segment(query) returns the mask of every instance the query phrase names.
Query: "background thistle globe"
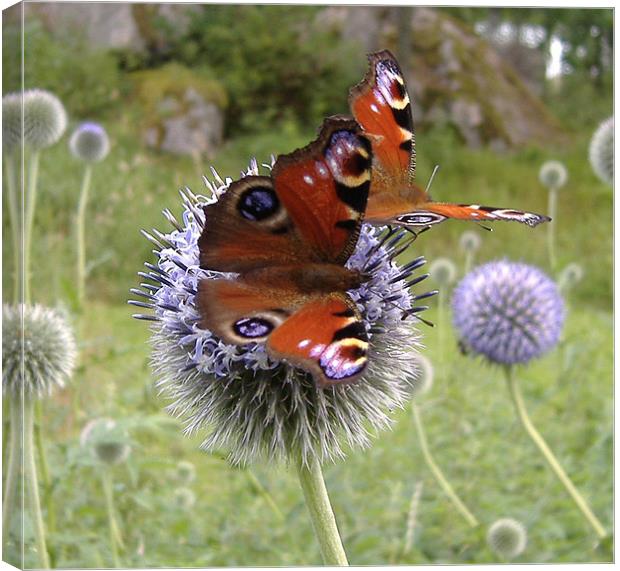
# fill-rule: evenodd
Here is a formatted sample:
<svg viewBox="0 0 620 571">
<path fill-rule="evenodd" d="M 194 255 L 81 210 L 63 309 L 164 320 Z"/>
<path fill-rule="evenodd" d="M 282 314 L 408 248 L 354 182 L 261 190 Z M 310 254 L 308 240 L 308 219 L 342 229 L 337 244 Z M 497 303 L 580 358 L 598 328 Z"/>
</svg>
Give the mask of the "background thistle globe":
<svg viewBox="0 0 620 571">
<path fill-rule="evenodd" d="M 98 162 L 104 159 L 108 155 L 110 148 L 109 138 L 105 129 L 100 124 L 92 122 L 86 122 L 79 125 L 73 132 L 69 141 L 69 147 L 72 154 L 77 158 L 86 162 Z"/>
<path fill-rule="evenodd" d="M 470 252 L 474 252 L 478 251 L 481 245 L 482 241 L 478 233 L 473 231 L 464 231 L 459 240 L 459 244 L 461 249 L 466 253 Z"/>
<path fill-rule="evenodd" d="M 24 143 L 34 149 L 39 150 L 51 146 L 61 138 L 67 128 L 67 115 L 64 107 L 60 100 L 50 92 L 39 89 L 32 89 L 24 92 L 23 110 L 24 114 Z"/>
<path fill-rule="evenodd" d="M 454 325 L 466 345 L 475 352 L 484 356 L 492 362 L 507 365 L 526 363 L 552 349 L 558 342 L 563 326 L 565 314 L 564 304 L 556 284 L 538 268 L 526 264 L 502 260 L 491 262 L 478 267 L 464 277 L 454 290 L 452 304 Z"/>
<path fill-rule="evenodd" d="M 41 397 L 51 394 L 54 389 L 64 387 L 74 371 L 77 352 L 73 331 L 64 314 L 57 310 L 39 305 L 20 305 L 15 306 L 3 305 L 2 344 L 3 392 L 17 397 L 23 389 L 27 397 Z"/>
<path fill-rule="evenodd" d="M 589 147 L 589 158 L 592 168 L 599 179 L 610 186 L 613 186 L 614 168 L 614 118 L 611 117 L 602 122 L 593 135 Z"/>
<path fill-rule="evenodd" d="M 444 287 L 448 286 L 456 281 L 457 269 L 453 261 L 445 257 L 436 259 L 429 265 L 429 272 L 433 279 L 439 284 Z"/>
<path fill-rule="evenodd" d="M 414 350 L 418 345 L 418 334 L 410 321 L 402 321 L 400 308 L 411 308 L 415 301 L 407 286 L 407 280 L 425 261 L 420 258 L 401 268 L 392 258 L 406 234 L 393 235 L 383 246 L 378 231 L 368 226 L 363 227 L 355 250 L 347 262 L 348 267 L 359 268 L 373 264 L 372 278 L 350 294 L 362 313 L 366 327 L 372 329 L 368 368 L 364 376 L 352 385 L 318 389 L 312 377 L 302 370 L 270 358 L 263 344 L 228 345 L 197 325 L 200 319 L 194 300 L 198 280 L 219 277 L 219 272 L 200 270 L 198 243 L 205 221 L 203 207 L 221 195 L 231 181 L 224 181 L 215 173 L 215 181 L 207 184 L 211 199 L 184 191 L 184 210 L 180 222 L 168 211 L 163 212 L 174 228 L 168 233 L 145 234 L 158 248 L 158 265 L 146 264 L 151 271 L 140 275 L 153 282 L 131 291 L 146 301 L 131 303 L 153 310 L 153 314 L 135 316 L 153 321 L 153 364 L 159 389 L 171 400 L 169 412 L 184 418 L 188 435 L 207 429 L 203 447 L 207 450 L 228 450 L 231 463 L 287 460 L 301 457 L 304 462 L 332 460 L 343 457 L 349 448 L 369 446 L 373 433 L 392 425 L 391 411 L 404 406 L 413 392 L 415 363 Z M 254 160 L 246 174 L 259 174 L 258 166 Z"/>
<path fill-rule="evenodd" d="M 549 189 L 560 189 L 565 185 L 568 179 L 568 173 L 566 167 L 559 161 L 546 161 L 541 167 L 539 173 L 539 179 L 542 185 Z"/>
<path fill-rule="evenodd" d="M 91 449 L 94 457 L 105 464 L 112 465 L 121 463 L 128 459 L 131 449 L 128 435 L 125 429 L 112 419 L 104 418 L 100 418 L 89 422 L 82 431 L 80 438 L 80 442 L 83 447 Z"/>
<path fill-rule="evenodd" d="M 434 379 L 434 368 L 432 362 L 425 356 L 418 353 L 416 356 L 416 370 L 417 370 L 415 387 L 414 390 L 414 396 L 420 396 L 429 392 L 433 385 Z"/>
<path fill-rule="evenodd" d="M 175 471 L 175 479 L 182 484 L 188 484 L 194 481 L 196 474 L 196 470 L 194 464 L 188 461 L 180 461 L 177 465 Z"/>
<path fill-rule="evenodd" d="M 584 271 L 582 266 L 577 263 L 570 263 L 559 274 L 557 282 L 559 290 L 564 292 L 578 284 L 584 278 Z"/>
<path fill-rule="evenodd" d="M 196 496 L 194 492 L 190 489 L 185 487 L 181 487 L 175 489 L 173 493 L 174 502 L 181 510 L 186 511 L 190 509 L 195 506 L 196 500 Z"/>
<path fill-rule="evenodd" d="M 487 533 L 487 542 L 490 548 L 498 555 L 505 559 L 512 559 L 522 554 L 526 547 L 527 543 L 527 532 L 524 526 L 519 521 L 509 518 L 504 518 L 496 521 L 491 525 Z"/>
<path fill-rule="evenodd" d="M 21 147 L 22 127 L 22 98 L 21 93 L 9 93 L 2 98 L 2 133 L 3 149 L 5 153 L 10 153 Z"/>
</svg>

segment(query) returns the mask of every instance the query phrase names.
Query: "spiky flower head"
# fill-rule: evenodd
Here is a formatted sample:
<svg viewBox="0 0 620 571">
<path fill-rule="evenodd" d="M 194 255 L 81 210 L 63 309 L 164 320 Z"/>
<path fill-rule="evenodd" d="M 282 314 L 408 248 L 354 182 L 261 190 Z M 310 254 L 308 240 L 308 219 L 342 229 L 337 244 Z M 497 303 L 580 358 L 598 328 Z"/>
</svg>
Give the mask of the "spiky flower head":
<svg viewBox="0 0 620 571">
<path fill-rule="evenodd" d="M 417 378 L 414 392 L 416 396 L 420 396 L 429 392 L 432 387 L 434 380 L 434 368 L 432 362 L 425 356 L 419 353 L 416 356 L 417 374 Z"/>
<path fill-rule="evenodd" d="M 178 481 L 183 484 L 188 484 L 194 481 L 196 474 L 196 470 L 194 464 L 188 461 L 180 461 L 177 465 L 175 471 L 175 476 Z"/>
<path fill-rule="evenodd" d="M 38 305 L 20 305 L 3 305 L 2 347 L 3 393 L 18 396 L 24 391 L 26 397 L 43 397 L 49 395 L 55 388 L 63 388 L 73 373 L 77 354 L 75 339 L 72 329 L 63 313 L 58 310 Z"/>
<path fill-rule="evenodd" d="M 22 98 L 21 93 L 10 93 L 3 96 L 2 103 L 2 138 L 3 149 L 6 154 L 10 153 L 21 146 L 22 134 Z"/>
<path fill-rule="evenodd" d="M 553 160 L 544 163 L 541 167 L 539 173 L 539 179 L 542 185 L 550 189 L 557 190 L 564 186 L 568 179 L 568 173 L 566 168 L 562 162 Z"/>
<path fill-rule="evenodd" d="M 460 248 L 465 252 L 476 252 L 480 247 L 482 242 L 478 232 L 470 231 L 465 231 L 461 236 L 459 242 Z"/>
<path fill-rule="evenodd" d="M 506 260 L 499 260 L 482 265 L 467 274 L 454 290 L 452 304 L 454 325 L 461 335 L 461 339 L 471 350 L 484 356 L 492 362 L 507 365 L 529 362 L 533 358 L 541 356 L 555 346 L 560 337 L 565 315 L 564 304 L 556 285 L 549 277 L 536 267 Z"/>
<path fill-rule="evenodd" d="M 80 436 L 80 442 L 83 447 L 90 448 L 95 457 L 105 464 L 112 465 L 121 463 L 128 459 L 131 449 L 129 442 L 129 438 L 126 430 L 113 420 L 108 418 L 100 418 L 90 421 L 84 428 Z"/>
<path fill-rule="evenodd" d="M 430 265 L 429 272 L 433 279 L 439 284 L 444 287 L 448 286 L 455 281 L 457 274 L 457 268 L 453 261 L 446 257 L 435 259 Z"/>
<path fill-rule="evenodd" d="M 421 277 L 410 280 L 412 273 L 425 263 L 421 257 L 401 267 L 393 260 L 410 239 L 398 229 L 383 233 L 369 226 L 363 227 L 354 252 L 346 263 L 349 268 L 365 269 L 372 277 L 359 288 L 348 292 L 361 311 L 370 339 L 369 364 L 364 375 L 353 384 L 320 389 L 309 374 L 284 362 L 270 359 L 263 344 L 228 345 L 198 325 L 200 319 L 195 300 L 198 280 L 222 277 L 222 273 L 200 269 L 198 240 L 207 221 L 202 207 L 213 203 L 226 189 L 233 179 L 222 180 L 214 170 L 214 182 L 205 181 L 212 197 L 196 196 L 187 189 L 182 194 L 184 205 L 180 222 L 168 211 L 163 212 L 174 228 L 168 233 L 144 233 L 158 248 L 158 265 L 146 264 L 150 271 L 141 275 L 152 283 L 142 283 L 143 290 L 134 289 L 146 302 L 130 302 L 153 310 L 154 314 L 134 316 L 153 321 L 153 362 L 159 388 L 171 399 L 170 412 L 185 419 L 187 433 L 193 434 L 202 429 L 209 430 L 203 448 L 210 451 L 226 449 L 232 463 L 246 463 L 261 459 L 271 461 L 301 457 L 305 463 L 313 459 L 321 461 L 343 457 L 346 448 L 369 445 L 372 433 L 391 426 L 391 411 L 404 405 L 414 390 L 415 349 L 419 337 L 410 320 L 403 320 L 403 309 L 412 315 L 423 309 L 414 307 L 417 298 L 410 293 L 411 282 L 419 283 Z M 254 160 L 245 175 L 258 174 L 259 168 Z"/>
<path fill-rule="evenodd" d="M 174 502 L 181 510 L 186 511 L 194 507 L 196 500 L 196 496 L 194 492 L 190 489 L 185 487 L 181 487 L 175 489 L 173 493 Z"/>
<path fill-rule="evenodd" d="M 108 155 L 110 148 L 110 142 L 106 131 L 102 125 L 92 122 L 83 122 L 73 132 L 69 141 L 69 147 L 72 154 L 77 158 L 86 162 L 98 162 L 104 159 Z"/>
<path fill-rule="evenodd" d="M 561 271 L 558 280 L 558 287 L 560 291 L 565 291 L 573 287 L 583 279 L 584 273 L 583 267 L 577 263 L 570 263 Z"/>
<path fill-rule="evenodd" d="M 26 145 L 38 150 L 48 147 L 56 143 L 63 135 L 67 126 L 67 116 L 64 106 L 58 98 L 50 92 L 39 89 L 25 90 L 23 100 L 24 126 L 24 141 Z"/>
<path fill-rule="evenodd" d="M 504 518 L 496 521 L 491 525 L 487 533 L 487 542 L 490 548 L 498 555 L 505 559 L 512 559 L 522 554 L 526 547 L 527 543 L 527 532 L 524 526 L 519 521 L 509 518 Z"/>
<path fill-rule="evenodd" d="M 614 169 L 614 120 L 613 116 L 601 123 L 595 132 L 591 140 L 589 150 L 589 157 L 592 168 L 601 181 L 611 186 L 613 185 Z"/>
</svg>

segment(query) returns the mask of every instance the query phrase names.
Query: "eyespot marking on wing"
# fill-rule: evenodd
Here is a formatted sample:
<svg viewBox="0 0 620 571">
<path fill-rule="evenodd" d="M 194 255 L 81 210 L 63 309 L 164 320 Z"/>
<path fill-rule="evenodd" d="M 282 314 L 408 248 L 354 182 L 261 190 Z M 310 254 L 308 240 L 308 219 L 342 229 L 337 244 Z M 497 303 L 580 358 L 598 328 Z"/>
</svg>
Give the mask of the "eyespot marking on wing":
<svg viewBox="0 0 620 571">
<path fill-rule="evenodd" d="M 244 191 L 240 196 L 237 205 L 240 214 L 245 218 L 252 221 L 262 221 L 276 214 L 280 207 L 280 202 L 273 188 L 257 186 L 258 187 L 251 187 Z"/>
</svg>

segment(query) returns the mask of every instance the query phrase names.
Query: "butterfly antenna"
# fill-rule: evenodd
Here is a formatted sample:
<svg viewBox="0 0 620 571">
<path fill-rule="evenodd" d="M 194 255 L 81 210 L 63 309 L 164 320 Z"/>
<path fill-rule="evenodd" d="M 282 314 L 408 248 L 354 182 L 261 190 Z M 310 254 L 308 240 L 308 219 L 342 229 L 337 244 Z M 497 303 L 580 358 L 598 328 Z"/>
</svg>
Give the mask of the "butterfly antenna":
<svg viewBox="0 0 620 571">
<path fill-rule="evenodd" d="M 426 192 L 429 193 L 430 191 L 431 186 L 436 174 L 439 169 L 439 165 L 435 165 L 435 166 L 431 175 L 428 183 L 426 188 Z"/>
<path fill-rule="evenodd" d="M 493 230 L 493 228 L 486 226 L 480 223 L 478 223 L 478 225 L 480 228 L 490 232 L 494 231 Z"/>
</svg>

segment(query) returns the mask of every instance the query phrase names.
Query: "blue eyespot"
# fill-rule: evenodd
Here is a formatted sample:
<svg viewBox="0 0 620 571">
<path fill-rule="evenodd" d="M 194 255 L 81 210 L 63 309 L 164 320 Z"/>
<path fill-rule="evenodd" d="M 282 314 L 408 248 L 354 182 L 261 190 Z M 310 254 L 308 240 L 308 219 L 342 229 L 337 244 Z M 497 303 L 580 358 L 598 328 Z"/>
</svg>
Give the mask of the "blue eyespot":
<svg viewBox="0 0 620 571">
<path fill-rule="evenodd" d="M 279 200 L 273 189 L 266 187 L 255 187 L 247 190 L 241 195 L 237 206 L 240 213 L 244 218 L 253 221 L 261 221 L 271 216 L 276 213 L 280 206 Z"/>
<path fill-rule="evenodd" d="M 250 339 L 262 338 L 269 334 L 274 329 L 274 325 L 269 321 L 265 319 L 257 317 L 251 318 L 244 318 L 236 322 L 233 327 L 236 334 L 242 337 Z"/>
</svg>

